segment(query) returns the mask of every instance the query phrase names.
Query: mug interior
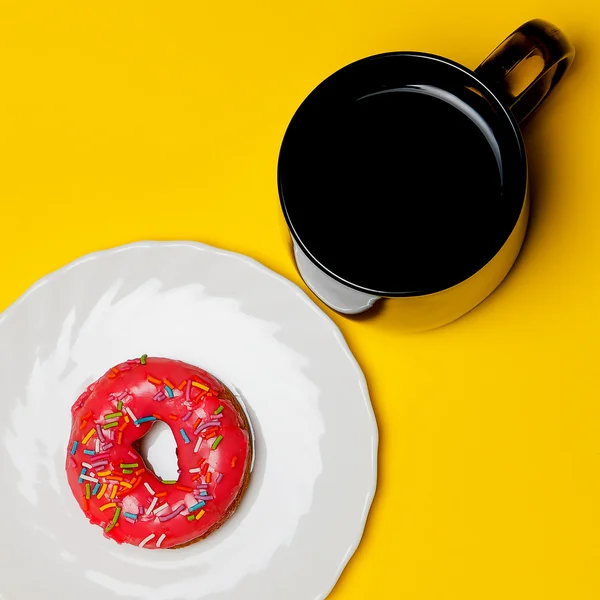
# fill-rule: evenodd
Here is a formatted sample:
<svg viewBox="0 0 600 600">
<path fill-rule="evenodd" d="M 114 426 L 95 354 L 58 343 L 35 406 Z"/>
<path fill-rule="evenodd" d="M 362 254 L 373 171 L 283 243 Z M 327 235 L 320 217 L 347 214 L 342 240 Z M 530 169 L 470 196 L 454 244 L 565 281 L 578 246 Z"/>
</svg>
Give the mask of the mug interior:
<svg viewBox="0 0 600 600">
<path fill-rule="evenodd" d="M 454 286 L 477 272 L 496 255 L 516 226 L 526 195 L 526 160 L 519 127 L 510 112 L 471 71 L 447 59 L 422 53 L 389 53 L 363 59 L 337 71 L 312 91 L 293 116 L 283 140 L 278 164 L 278 180 L 281 205 L 292 235 L 305 254 L 324 272 L 354 289 L 383 296 L 407 296 L 429 294 Z"/>
</svg>

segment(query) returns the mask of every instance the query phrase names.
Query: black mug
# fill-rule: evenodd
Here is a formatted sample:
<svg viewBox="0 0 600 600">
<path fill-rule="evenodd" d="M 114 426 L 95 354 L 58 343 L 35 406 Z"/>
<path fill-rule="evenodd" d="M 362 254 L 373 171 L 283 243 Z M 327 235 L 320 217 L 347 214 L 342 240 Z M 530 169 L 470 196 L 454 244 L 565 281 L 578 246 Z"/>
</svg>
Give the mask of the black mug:
<svg viewBox="0 0 600 600">
<path fill-rule="evenodd" d="M 344 314 L 366 311 L 381 297 L 404 303 L 398 312 L 405 328 L 422 330 L 444 325 L 463 315 L 485 299 L 502 281 L 518 256 L 525 235 L 529 211 L 526 152 L 518 123 L 527 118 L 565 73 L 574 58 L 574 49 L 558 29 L 540 19 L 527 22 L 513 33 L 474 71 L 443 57 L 417 52 L 394 52 L 368 57 L 342 68 L 319 85 L 298 108 L 285 133 L 279 157 L 278 182 L 281 205 L 293 242 L 296 264 L 305 282 L 324 303 Z"/>
</svg>

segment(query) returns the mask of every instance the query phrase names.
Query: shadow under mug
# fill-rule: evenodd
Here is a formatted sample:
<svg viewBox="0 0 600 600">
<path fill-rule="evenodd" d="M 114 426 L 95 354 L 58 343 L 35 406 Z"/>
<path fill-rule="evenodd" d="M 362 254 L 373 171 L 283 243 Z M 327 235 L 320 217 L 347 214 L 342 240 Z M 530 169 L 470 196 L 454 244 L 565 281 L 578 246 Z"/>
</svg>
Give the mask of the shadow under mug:
<svg viewBox="0 0 600 600">
<path fill-rule="evenodd" d="M 502 282 L 519 254 L 527 227 L 529 208 L 526 153 L 518 123 L 528 117 L 565 73 L 574 58 L 574 49 L 561 32 L 549 23 L 538 19 L 528 22 L 511 34 L 474 72 L 446 58 L 418 52 L 394 52 L 372 56 L 347 65 L 323 81 L 298 108 L 285 133 L 279 156 L 278 182 L 281 205 L 292 237 L 297 268 L 307 285 L 325 304 L 342 313 L 352 314 L 366 311 L 380 298 L 394 298 L 404 328 L 423 331 L 449 323 L 476 307 Z"/>
</svg>

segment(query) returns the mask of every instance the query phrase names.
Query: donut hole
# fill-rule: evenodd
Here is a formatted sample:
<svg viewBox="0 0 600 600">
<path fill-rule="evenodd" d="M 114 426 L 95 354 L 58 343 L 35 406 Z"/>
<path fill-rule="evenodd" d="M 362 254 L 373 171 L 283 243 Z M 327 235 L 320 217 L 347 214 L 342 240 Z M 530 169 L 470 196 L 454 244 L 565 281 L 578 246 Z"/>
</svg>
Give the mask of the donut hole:
<svg viewBox="0 0 600 600">
<path fill-rule="evenodd" d="M 151 469 L 159 479 L 168 480 L 177 480 L 179 477 L 177 451 L 177 445 L 172 431 L 167 424 L 161 421 L 155 421 L 147 434 L 136 443 L 136 449 L 144 461 L 147 468 Z"/>
</svg>

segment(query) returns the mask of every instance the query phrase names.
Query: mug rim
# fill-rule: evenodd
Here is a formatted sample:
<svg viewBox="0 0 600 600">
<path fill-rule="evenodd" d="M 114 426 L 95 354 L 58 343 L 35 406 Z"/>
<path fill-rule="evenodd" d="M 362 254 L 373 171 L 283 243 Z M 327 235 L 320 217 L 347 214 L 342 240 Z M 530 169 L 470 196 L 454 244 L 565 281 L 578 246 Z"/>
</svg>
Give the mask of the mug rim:
<svg viewBox="0 0 600 600">
<path fill-rule="evenodd" d="M 306 100 L 324 83 L 342 71 L 375 60 L 388 57 L 407 58 L 436 61 L 458 70 L 476 81 L 479 87 L 485 90 L 501 114 L 500 118 L 510 125 L 514 139 L 517 143 L 519 169 L 520 173 L 514 175 L 520 194 L 520 210 L 511 229 L 507 233 L 503 243 L 489 260 L 467 276 L 451 285 L 432 286 L 431 288 L 417 291 L 386 291 L 373 289 L 348 281 L 329 269 L 315 257 L 304 243 L 294 227 L 286 206 L 282 186 L 282 155 L 288 127 L 282 141 L 278 157 L 277 178 L 278 192 L 281 208 L 289 231 L 294 241 L 313 264 L 330 277 L 351 289 L 368 294 L 383 297 L 415 297 L 429 295 L 445 291 L 461 284 L 486 267 L 499 253 L 519 222 L 522 209 L 526 201 L 527 185 L 527 160 L 524 142 L 518 122 L 510 110 L 498 96 L 474 71 L 451 59 L 431 53 L 416 51 L 393 51 L 371 55 L 347 64 L 332 73 L 318 84 L 305 98 L 295 111 L 292 121 Z"/>
</svg>

